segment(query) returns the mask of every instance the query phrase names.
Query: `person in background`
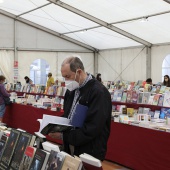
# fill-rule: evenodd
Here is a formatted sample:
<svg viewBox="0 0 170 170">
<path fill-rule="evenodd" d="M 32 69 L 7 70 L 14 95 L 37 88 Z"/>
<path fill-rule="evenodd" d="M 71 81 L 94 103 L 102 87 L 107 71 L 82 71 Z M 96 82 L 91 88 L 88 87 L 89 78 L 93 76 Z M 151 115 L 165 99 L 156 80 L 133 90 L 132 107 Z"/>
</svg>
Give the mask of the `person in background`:
<svg viewBox="0 0 170 170">
<path fill-rule="evenodd" d="M 146 81 L 146 83 L 152 85 L 152 79 L 150 78 L 149 77 Z"/>
<path fill-rule="evenodd" d="M 101 74 L 99 72 L 96 77 L 97 80 L 102 83 Z"/>
<path fill-rule="evenodd" d="M 64 79 L 70 82 L 74 88 L 67 89 L 64 99 L 64 117 L 69 118 L 70 122 L 75 113 L 75 109 L 78 104 L 88 107 L 85 120 L 81 128 L 75 128 L 69 131 L 65 131 L 63 134 L 58 132 L 48 134 L 50 137 L 58 139 L 63 139 L 64 151 L 72 155 L 78 155 L 85 153 L 89 154 L 95 157 L 100 160 L 104 160 L 107 149 L 107 142 L 110 134 L 111 118 L 112 107 L 111 98 L 110 94 L 104 85 L 94 78 L 92 78 L 91 74 L 87 74 L 85 71 L 84 66 L 81 60 L 77 57 L 72 56 L 65 59 L 62 64 L 61 69 L 61 73 Z"/>
<path fill-rule="evenodd" d="M 0 123 L 3 122 L 3 118 L 5 111 L 6 108 L 3 97 L 10 97 L 10 95 L 6 90 L 4 86 L 5 80 L 6 78 L 2 75 L 0 75 Z"/>
<path fill-rule="evenodd" d="M 162 84 L 163 86 L 170 87 L 170 79 L 168 75 L 165 75 L 164 78 L 164 80 Z"/>
<path fill-rule="evenodd" d="M 26 82 L 26 84 L 33 84 L 33 81 L 27 76 L 24 77 L 24 78 Z"/>
<path fill-rule="evenodd" d="M 48 73 L 47 88 L 48 87 L 55 85 L 54 84 L 54 78 L 52 77 L 52 73 Z"/>
</svg>

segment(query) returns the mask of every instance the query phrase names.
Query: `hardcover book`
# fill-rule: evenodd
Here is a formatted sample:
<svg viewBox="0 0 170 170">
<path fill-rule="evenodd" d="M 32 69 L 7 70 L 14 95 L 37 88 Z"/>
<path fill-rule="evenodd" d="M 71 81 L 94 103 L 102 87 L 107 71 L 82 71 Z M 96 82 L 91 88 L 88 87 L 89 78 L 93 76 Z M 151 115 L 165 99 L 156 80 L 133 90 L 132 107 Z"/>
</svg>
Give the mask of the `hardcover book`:
<svg viewBox="0 0 170 170">
<path fill-rule="evenodd" d="M 43 114 L 42 126 L 40 126 L 40 132 L 44 135 L 45 135 L 51 132 L 61 132 L 72 129 L 74 127 L 82 127 L 85 119 L 88 108 L 87 106 L 84 106 L 80 104 L 77 104 L 75 111 L 71 120 L 66 118 L 56 116 L 44 115 Z"/>
<path fill-rule="evenodd" d="M 34 135 L 24 132 L 22 132 L 19 139 L 17 144 L 16 147 L 14 154 L 12 158 L 10 166 L 10 170 L 18 170 L 20 166 L 20 164 L 22 160 L 25 150 L 28 145 L 31 146 L 33 146 L 36 137 Z"/>
<path fill-rule="evenodd" d="M 3 134 L 0 141 L 0 161 L 1 159 L 1 158 L 3 154 L 5 148 L 8 138 L 5 134 Z"/>
<path fill-rule="evenodd" d="M 30 166 L 30 170 L 40 170 L 45 169 L 45 165 L 47 164 L 47 161 L 49 157 L 50 153 L 42 150 L 38 148 L 37 148 L 35 153 L 34 156 L 34 157 Z"/>
<path fill-rule="evenodd" d="M 9 166 L 13 155 L 15 151 L 16 146 L 20 136 L 21 132 L 15 129 L 12 129 L 6 145 L 4 152 L 2 156 L 2 158 L 0 164 L 0 169 L 4 170 L 5 169 L 9 169 Z"/>
<path fill-rule="evenodd" d="M 29 170 L 31 164 L 36 150 L 36 148 L 29 146 L 27 146 L 23 156 L 22 160 L 20 164 L 19 170 Z"/>
<path fill-rule="evenodd" d="M 63 164 L 65 157 L 65 155 L 59 152 L 52 150 L 51 151 L 46 165 L 45 170 L 53 170 L 53 169 L 57 170 L 61 170 L 61 168 Z"/>
<path fill-rule="evenodd" d="M 76 159 L 78 158 L 73 157 L 70 155 L 65 155 L 65 157 L 63 165 L 61 169 L 62 170 L 69 170 L 67 169 L 72 170 L 78 170 L 81 165 L 81 159 Z"/>
</svg>

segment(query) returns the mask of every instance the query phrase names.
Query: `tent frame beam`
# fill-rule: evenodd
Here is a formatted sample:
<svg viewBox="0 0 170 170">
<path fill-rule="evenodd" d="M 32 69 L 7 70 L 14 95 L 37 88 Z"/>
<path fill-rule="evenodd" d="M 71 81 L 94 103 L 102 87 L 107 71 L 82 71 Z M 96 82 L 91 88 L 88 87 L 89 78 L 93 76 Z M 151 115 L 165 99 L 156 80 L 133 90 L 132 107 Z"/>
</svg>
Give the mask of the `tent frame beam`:
<svg viewBox="0 0 170 170">
<path fill-rule="evenodd" d="M 109 29 L 120 34 L 133 40 L 148 47 L 151 47 L 152 45 L 152 44 L 140 38 L 129 33 L 114 26 L 113 25 L 99 19 L 88 14 L 73 7 L 67 4 L 62 2 L 59 0 L 48 0 L 48 1 L 53 3 L 61 7 L 81 16 L 96 23 Z"/>
<path fill-rule="evenodd" d="M 133 18 L 125 20 L 115 22 L 109 23 L 114 25 L 115 24 L 117 24 L 124 23 L 133 21 L 138 20 L 145 18 L 149 18 L 152 17 L 166 14 L 170 13 L 170 11 L 166 11 L 162 12 L 149 15 L 147 15 L 140 17 Z M 85 31 L 89 30 L 102 27 L 101 25 L 99 26 L 90 27 L 78 30 L 74 31 L 66 32 L 61 34 L 67 35 L 65 34 L 68 34 L 78 32 L 84 31 L 87 30 Z"/>
<path fill-rule="evenodd" d="M 38 29 L 48 33 L 55 36 L 68 41 L 75 44 L 87 49 L 93 51 L 97 51 L 99 50 L 95 48 L 83 43 L 78 41 L 66 36 L 56 32 L 56 31 L 51 30 L 45 27 L 41 26 L 37 24 L 27 20 L 23 18 L 17 17 L 14 15 L 1 9 L 0 10 L 0 14 L 1 14 L 8 17 L 23 23 Z"/>
<path fill-rule="evenodd" d="M 52 3 L 48 3 L 46 4 L 45 4 L 36 8 L 33 9 L 20 14 L 15 17 L 20 17 L 21 16 L 29 13 L 44 7 L 50 5 Z"/>
</svg>

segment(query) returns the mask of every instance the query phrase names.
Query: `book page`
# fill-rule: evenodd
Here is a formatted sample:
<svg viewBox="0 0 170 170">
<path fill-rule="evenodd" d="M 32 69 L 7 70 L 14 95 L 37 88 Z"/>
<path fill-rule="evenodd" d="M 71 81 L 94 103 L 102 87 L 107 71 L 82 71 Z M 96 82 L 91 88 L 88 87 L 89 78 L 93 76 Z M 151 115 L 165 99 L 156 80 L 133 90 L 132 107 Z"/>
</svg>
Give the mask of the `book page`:
<svg viewBox="0 0 170 170">
<path fill-rule="evenodd" d="M 45 115 L 44 113 L 43 117 L 42 122 L 40 126 L 39 132 L 41 132 L 43 128 L 47 126 L 49 123 L 55 124 L 58 125 L 56 124 L 62 125 L 73 126 L 71 125 L 70 124 L 70 119 L 65 118 L 63 117 L 57 116 Z"/>
</svg>

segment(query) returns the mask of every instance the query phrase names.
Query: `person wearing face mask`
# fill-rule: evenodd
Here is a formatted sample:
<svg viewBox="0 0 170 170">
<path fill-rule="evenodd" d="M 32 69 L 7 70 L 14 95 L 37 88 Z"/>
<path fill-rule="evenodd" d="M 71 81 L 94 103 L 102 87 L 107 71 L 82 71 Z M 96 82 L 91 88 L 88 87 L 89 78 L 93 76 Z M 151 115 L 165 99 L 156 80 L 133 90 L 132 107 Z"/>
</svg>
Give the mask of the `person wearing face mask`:
<svg viewBox="0 0 170 170">
<path fill-rule="evenodd" d="M 64 117 L 71 119 L 74 115 L 74 111 L 77 105 L 80 104 L 88 107 L 86 117 L 82 127 L 80 128 L 75 128 L 69 131 L 63 132 L 63 135 L 58 132 L 48 134 L 51 138 L 63 139 L 64 151 L 72 155 L 78 155 L 85 153 L 89 154 L 97 158 L 97 159 L 104 160 L 107 148 L 107 143 L 109 136 L 110 132 L 111 118 L 112 105 L 111 101 L 111 97 L 108 91 L 104 85 L 94 78 L 93 78 L 91 74 L 86 73 L 82 61 L 77 57 L 71 56 L 73 57 L 66 58 L 63 62 L 61 68 L 61 72 L 66 81 L 66 86 L 68 83 L 69 90 L 67 90 L 65 95 L 64 102 Z"/>
<path fill-rule="evenodd" d="M 6 78 L 2 75 L 0 75 L 0 123 L 3 122 L 3 118 L 5 111 L 6 108 L 3 97 L 10 97 L 10 95 L 6 90 L 4 86 L 4 83 Z"/>
<path fill-rule="evenodd" d="M 170 87 L 170 79 L 168 75 L 165 75 L 164 78 L 164 80 L 162 84 L 163 86 Z"/>
</svg>

